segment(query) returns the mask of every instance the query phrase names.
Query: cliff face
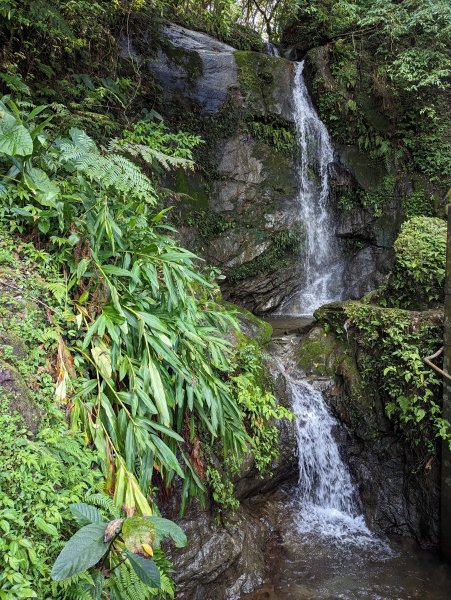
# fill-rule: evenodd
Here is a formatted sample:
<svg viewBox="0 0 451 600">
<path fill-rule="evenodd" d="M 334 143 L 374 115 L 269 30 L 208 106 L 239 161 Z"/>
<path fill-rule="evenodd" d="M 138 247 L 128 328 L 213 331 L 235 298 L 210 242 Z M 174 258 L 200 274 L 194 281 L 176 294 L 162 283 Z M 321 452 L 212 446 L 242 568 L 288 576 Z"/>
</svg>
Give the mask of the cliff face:
<svg viewBox="0 0 451 600">
<path fill-rule="evenodd" d="M 223 292 L 226 297 L 260 314 L 271 313 L 299 287 L 305 224 L 300 220 L 298 201 L 298 153 L 292 101 L 293 63 L 287 59 L 249 51 L 239 51 L 205 34 L 188 30 L 176 25 L 169 25 L 163 29 L 156 55 L 147 58 L 145 38 L 134 41 L 140 53 L 131 47 L 137 59 L 147 66 L 160 87 L 157 108 L 170 120 L 202 135 L 206 142 L 196 157 L 199 168 L 195 174 L 181 174 L 168 186 L 176 190 L 177 205 L 176 220 L 184 242 L 224 273 Z M 347 256 L 346 281 L 349 296 L 358 297 L 376 286 L 390 269 L 392 255 L 391 247 L 399 227 L 400 215 L 395 197 L 384 203 L 383 215 L 363 206 L 350 212 L 340 208 L 344 196 L 362 193 L 378 195 L 385 186 L 386 168 L 351 148 L 336 146 L 336 162 L 331 170 L 332 203 L 336 206 L 337 234 L 343 241 Z M 310 61 L 309 73 L 321 69 Z"/>
</svg>

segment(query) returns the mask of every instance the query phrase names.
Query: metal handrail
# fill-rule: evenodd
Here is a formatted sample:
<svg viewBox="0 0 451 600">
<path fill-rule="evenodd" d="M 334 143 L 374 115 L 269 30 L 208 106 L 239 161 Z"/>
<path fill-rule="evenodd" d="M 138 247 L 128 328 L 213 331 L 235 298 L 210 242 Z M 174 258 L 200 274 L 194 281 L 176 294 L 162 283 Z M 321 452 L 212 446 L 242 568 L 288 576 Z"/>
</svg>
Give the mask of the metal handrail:
<svg viewBox="0 0 451 600">
<path fill-rule="evenodd" d="M 451 375 L 447 373 L 440 368 L 431 361 L 436 358 L 443 352 L 444 348 L 444 346 L 442 346 L 439 350 L 432 355 L 425 358 L 424 357 L 424 362 L 433 369 L 444 377 L 445 377 L 450 380 L 451 380 Z"/>
</svg>

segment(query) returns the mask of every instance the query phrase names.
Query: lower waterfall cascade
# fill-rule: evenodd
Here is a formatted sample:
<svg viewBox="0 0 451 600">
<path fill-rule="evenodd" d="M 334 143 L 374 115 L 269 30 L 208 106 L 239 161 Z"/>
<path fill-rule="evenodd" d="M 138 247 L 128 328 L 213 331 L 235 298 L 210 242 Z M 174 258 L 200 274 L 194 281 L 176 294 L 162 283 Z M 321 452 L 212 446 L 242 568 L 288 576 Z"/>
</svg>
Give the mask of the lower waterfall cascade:
<svg viewBox="0 0 451 600">
<path fill-rule="evenodd" d="M 357 488 L 352 479 L 348 468 L 341 455 L 339 445 L 334 434 L 339 426 L 338 421 L 333 417 L 322 393 L 302 377 L 302 373 L 296 367 L 294 360 L 287 362 L 287 355 L 284 348 L 284 360 L 277 359 L 278 366 L 286 382 L 292 409 L 295 418 L 299 469 L 295 503 L 299 512 L 296 527 L 301 536 L 313 534 L 338 543 L 348 543 L 383 548 L 388 552 L 388 546 L 368 529 L 361 511 Z"/>
</svg>

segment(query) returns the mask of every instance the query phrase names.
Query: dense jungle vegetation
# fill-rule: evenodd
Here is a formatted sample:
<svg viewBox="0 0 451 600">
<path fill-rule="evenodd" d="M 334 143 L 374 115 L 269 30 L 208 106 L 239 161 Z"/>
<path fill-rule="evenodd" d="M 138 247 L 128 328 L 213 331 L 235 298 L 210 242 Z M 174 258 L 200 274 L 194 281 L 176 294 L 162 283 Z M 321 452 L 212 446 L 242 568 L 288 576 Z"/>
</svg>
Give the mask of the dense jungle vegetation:
<svg viewBox="0 0 451 600">
<path fill-rule="evenodd" d="M 108 598 L 120 600 L 174 596 L 171 566 L 163 551 L 168 537 L 179 547 L 187 542 L 182 530 L 172 521 L 162 518 L 158 508 L 175 489 L 182 514 L 192 498 L 213 498 L 219 511 L 237 507 L 231 480 L 246 453 L 251 452 L 259 472 L 269 469 L 277 451 L 277 420 L 291 415 L 276 403 L 265 374 L 262 345 L 239 330 L 240 311 L 223 304 L 219 289 L 220 274 L 177 243 L 177 234 L 170 220 L 172 196 L 166 185 L 168 172 L 197 169 L 204 141 L 197 130 L 180 129 L 166 117 L 158 86 L 123 44 L 133 32 L 146 30 L 150 54 L 156 49 L 161 26 L 167 19 L 211 34 L 239 49 L 262 50 L 264 38 L 303 54 L 320 45 L 328 47 L 328 66 L 337 85 L 320 91 L 320 112 L 337 142 L 354 144 L 403 170 L 418 173 L 427 181 L 409 204 L 409 217 L 442 217 L 436 198 L 444 195 L 450 170 L 448 87 L 449 83 L 451 8 L 446 1 L 331 0 L 214 0 L 210 2 L 168 0 L 0 0 L 0 455 L 0 599 L 35 598 Z M 423 305 L 440 302 L 443 279 L 443 223 L 436 218 L 412 233 L 407 227 L 399 243 L 399 260 L 378 303 L 406 310 L 419 289 L 425 293 Z M 436 240 L 436 255 L 414 286 L 405 273 L 416 272 L 421 243 L 430 235 Z M 379 99 L 391 121 L 381 127 L 368 119 L 364 104 L 369 90 Z M 423 421 L 423 413 L 410 414 L 394 375 L 392 413 L 409 412 L 405 420 Z M 364 313 L 354 315 L 364 330 L 369 321 Z M 376 345 L 373 330 L 367 338 Z"/>
</svg>

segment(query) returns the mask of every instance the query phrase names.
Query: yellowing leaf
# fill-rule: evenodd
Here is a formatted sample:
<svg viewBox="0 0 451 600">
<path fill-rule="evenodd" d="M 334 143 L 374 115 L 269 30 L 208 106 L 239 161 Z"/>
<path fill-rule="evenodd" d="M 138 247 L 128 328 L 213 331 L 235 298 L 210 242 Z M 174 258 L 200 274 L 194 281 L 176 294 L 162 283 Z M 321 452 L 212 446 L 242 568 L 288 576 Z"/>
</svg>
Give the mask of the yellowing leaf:
<svg viewBox="0 0 451 600">
<path fill-rule="evenodd" d="M 107 379 L 110 379 L 112 375 L 112 369 L 109 349 L 102 343 L 100 342 L 91 348 L 91 353 L 94 360 L 95 364 L 103 377 Z"/>
</svg>

